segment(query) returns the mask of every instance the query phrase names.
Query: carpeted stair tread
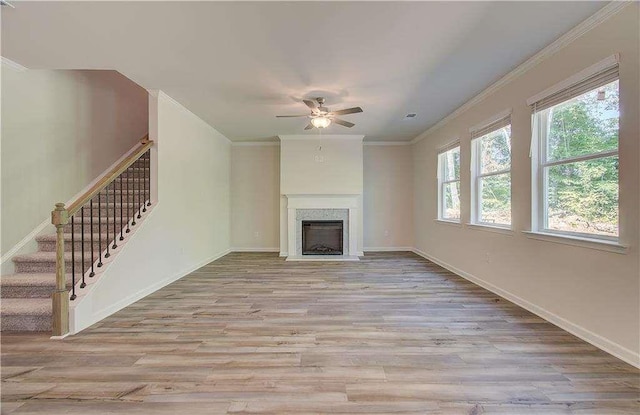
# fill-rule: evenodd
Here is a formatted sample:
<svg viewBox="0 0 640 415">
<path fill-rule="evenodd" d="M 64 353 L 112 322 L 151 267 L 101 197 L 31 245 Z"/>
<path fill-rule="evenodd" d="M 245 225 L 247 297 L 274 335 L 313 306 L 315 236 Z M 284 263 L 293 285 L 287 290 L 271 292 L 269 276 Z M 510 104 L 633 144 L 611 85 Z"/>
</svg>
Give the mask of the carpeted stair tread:
<svg viewBox="0 0 640 415">
<path fill-rule="evenodd" d="M 56 288 L 56 278 L 55 273 L 31 273 L 24 272 L 16 274 L 5 275 L 0 278 L 0 292 L 3 299 L 14 298 L 51 298 L 52 293 Z M 66 274 L 66 286 L 70 290 L 72 281 L 71 274 Z"/>
<path fill-rule="evenodd" d="M 13 258 L 14 262 L 39 262 L 56 262 L 56 252 L 44 251 L 38 251 L 33 253 L 21 255 L 18 255 Z M 69 262 L 72 260 L 72 252 L 65 252 L 64 255 L 65 260 Z M 76 254 L 75 262 L 80 262 L 80 255 Z M 85 251 L 85 261 L 87 258 L 88 253 L 90 258 L 90 252 Z"/>
<path fill-rule="evenodd" d="M 27 298 L 29 299 L 21 298 L 18 299 L 8 298 L 2 300 L 0 307 L 3 316 L 20 316 L 24 315 L 45 316 L 51 316 L 52 312 L 52 300 L 49 298 Z"/>
<path fill-rule="evenodd" d="M 52 285 L 55 286 L 56 280 L 56 275 L 52 273 L 18 273 L 16 274 L 3 275 L 0 279 L 0 285 L 5 286 L 48 286 Z M 66 274 L 67 280 L 69 283 L 71 280 L 71 273 Z"/>
<path fill-rule="evenodd" d="M 46 332 L 51 331 L 52 325 L 52 302 L 51 298 L 3 298 L 0 309 L 2 317 L 0 329 L 4 332 L 22 331 L 37 332 Z"/>
<path fill-rule="evenodd" d="M 49 234 L 47 235 L 42 235 L 35 238 L 37 242 L 57 242 L 57 234 Z M 71 242 L 72 238 L 72 234 L 69 232 L 63 234 L 65 242 Z M 109 232 L 109 234 L 103 231 L 102 236 L 103 241 L 108 237 L 113 240 L 113 232 Z M 82 234 L 77 232 L 73 236 L 76 242 L 81 242 Z M 90 241 L 91 233 L 84 232 L 85 242 Z M 93 232 L 94 240 L 98 240 L 98 232 L 94 233 Z"/>
</svg>

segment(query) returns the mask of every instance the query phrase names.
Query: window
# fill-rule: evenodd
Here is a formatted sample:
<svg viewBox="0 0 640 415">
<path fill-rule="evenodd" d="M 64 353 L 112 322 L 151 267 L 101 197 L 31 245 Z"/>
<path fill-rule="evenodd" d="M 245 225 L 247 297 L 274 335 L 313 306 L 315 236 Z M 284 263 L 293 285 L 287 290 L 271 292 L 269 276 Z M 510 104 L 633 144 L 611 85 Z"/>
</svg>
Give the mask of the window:
<svg viewBox="0 0 640 415">
<path fill-rule="evenodd" d="M 591 75 L 580 82 L 535 102 L 533 108 L 534 137 L 537 141 L 537 151 L 532 152 L 534 167 L 534 196 L 536 211 L 534 217 L 534 229 L 540 231 L 617 241 L 619 234 L 618 202 L 619 198 L 618 167 L 619 86 L 618 77 L 618 63 Z"/>
<path fill-rule="evenodd" d="M 506 116 L 480 129 L 472 131 L 472 212 L 471 221 L 476 224 L 505 227 L 511 227 L 511 126 L 510 116 Z"/>
<path fill-rule="evenodd" d="M 438 214 L 438 218 L 442 220 L 456 221 L 460 222 L 460 145 L 440 153 L 438 157 L 439 210 Z"/>
</svg>

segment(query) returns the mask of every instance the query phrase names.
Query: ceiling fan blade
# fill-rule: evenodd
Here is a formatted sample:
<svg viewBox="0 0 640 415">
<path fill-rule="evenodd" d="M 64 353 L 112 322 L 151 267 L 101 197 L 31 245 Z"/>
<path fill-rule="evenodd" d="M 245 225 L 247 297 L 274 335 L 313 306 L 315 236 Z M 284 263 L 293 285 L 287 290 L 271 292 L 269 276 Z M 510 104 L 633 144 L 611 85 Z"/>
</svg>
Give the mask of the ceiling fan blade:
<svg viewBox="0 0 640 415">
<path fill-rule="evenodd" d="M 282 118 L 299 117 L 307 117 L 308 115 L 309 114 L 306 114 L 302 115 L 276 115 L 277 118 Z"/>
<path fill-rule="evenodd" d="M 339 125 L 341 125 L 350 128 L 354 126 L 356 124 L 343 120 L 334 118 L 332 121 L 333 122 Z"/>
<path fill-rule="evenodd" d="M 351 108 L 335 111 L 330 112 L 331 115 L 345 115 L 350 114 L 363 112 L 363 110 L 359 107 L 355 107 Z"/>
<path fill-rule="evenodd" d="M 317 108 L 317 104 L 316 101 L 304 99 L 303 101 L 310 109 L 314 110 Z"/>
<path fill-rule="evenodd" d="M 309 130 L 313 128 L 314 128 L 313 124 L 309 123 L 304 129 L 305 130 Z"/>
</svg>

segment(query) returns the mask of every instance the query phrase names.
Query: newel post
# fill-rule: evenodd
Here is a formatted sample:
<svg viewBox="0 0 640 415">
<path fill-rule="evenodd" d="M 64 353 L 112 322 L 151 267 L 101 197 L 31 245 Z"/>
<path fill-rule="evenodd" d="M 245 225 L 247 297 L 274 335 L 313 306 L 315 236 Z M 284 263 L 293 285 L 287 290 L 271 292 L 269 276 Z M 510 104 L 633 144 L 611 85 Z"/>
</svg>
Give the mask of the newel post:
<svg viewBox="0 0 640 415">
<path fill-rule="evenodd" d="M 64 255 L 65 250 L 64 243 L 64 226 L 68 223 L 69 217 L 64 203 L 56 203 L 55 208 L 52 212 L 52 223 L 56 228 L 56 289 L 52 295 L 52 303 L 53 319 L 52 323 L 54 336 L 63 336 L 69 332 L 69 294 L 66 285 L 65 260 Z"/>
</svg>

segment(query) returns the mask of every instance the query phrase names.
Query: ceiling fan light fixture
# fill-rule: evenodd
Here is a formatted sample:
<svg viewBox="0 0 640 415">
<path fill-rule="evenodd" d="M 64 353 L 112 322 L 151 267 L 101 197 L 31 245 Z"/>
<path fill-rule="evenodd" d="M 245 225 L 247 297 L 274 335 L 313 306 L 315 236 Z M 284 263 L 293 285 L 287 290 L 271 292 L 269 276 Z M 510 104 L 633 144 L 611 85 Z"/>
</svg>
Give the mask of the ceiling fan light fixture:
<svg viewBox="0 0 640 415">
<path fill-rule="evenodd" d="M 325 117 L 316 117 L 311 119 L 311 123 L 314 127 L 319 128 L 326 128 L 331 124 L 331 120 L 329 118 Z"/>
</svg>

